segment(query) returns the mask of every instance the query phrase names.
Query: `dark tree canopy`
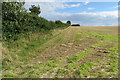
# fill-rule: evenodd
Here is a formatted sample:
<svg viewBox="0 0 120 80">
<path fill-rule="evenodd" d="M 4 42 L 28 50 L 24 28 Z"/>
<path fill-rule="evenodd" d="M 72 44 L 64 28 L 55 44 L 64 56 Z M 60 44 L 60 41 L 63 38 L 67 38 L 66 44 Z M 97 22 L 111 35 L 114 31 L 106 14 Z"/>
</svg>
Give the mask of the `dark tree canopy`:
<svg viewBox="0 0 120 80">
<path fill-rule="evenodd" d="M 61 24 L 63 23 L 59 20 L 56 20 L 55 23 L 57 24 Z"/>
<path fill-rule="evenodd" d="M 67 21 L 66 23 L 70 25 L 71 25 L 71 21 Z"/>
<path fill-rule="evenodd" d="M 80 26 L 80 24 L 73 24 L 70 26 Z"/>
<path fill-rule="evenodd" d="M 3 2 L 2 7 L 2 24 L 3 38 L 4 40 L 4 38 L 7 39 L 11 38 L 11 36 L 19 34 L 21 32 L 22 26 L 20 26 L 24 24 L 21 24 L 21 21 L 23 21 L 23 19 L 26 19 L 22 17 L 23 14 L 21 13 L 26 11 L 25 10 L 23 7 L 25 3 L 23 2 Z"/>
<path fill-rule="evenodd" d="M 16 20 L 13 18 L 16 18 L 19 14 L 21 12 L 24 10 L 23 5 L 26 3 L 22 2 L 3 2 L 2 7 L 2 18 L 5 20 Z"/>
<path fill-rule="evenodd" d="M 32 5 L 31 6 L 29 9 L 31 12 L 31 14 L 39 15 L 41 13 L 39 4 L 38 6 Z"/>
</svg>

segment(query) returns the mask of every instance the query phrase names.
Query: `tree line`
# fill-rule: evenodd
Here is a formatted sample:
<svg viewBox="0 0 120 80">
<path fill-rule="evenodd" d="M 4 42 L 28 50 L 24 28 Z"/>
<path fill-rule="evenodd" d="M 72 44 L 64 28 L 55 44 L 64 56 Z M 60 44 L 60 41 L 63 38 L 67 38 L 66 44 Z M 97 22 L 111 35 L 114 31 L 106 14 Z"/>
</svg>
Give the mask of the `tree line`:
<svg viewBox="0 0 120 80">
<path fill-rule="evenodd" d="M 29 12 L 24 8 L 25 2 L 3 2 L 2 5 L 2 23 L 3 39 L 5 41 L 13 40 L 17 40 L 19 39 L 21 34 L 23 35 L 27 35 L 30 32 L 34 32 L 49 31 L 56 28 L 62 28 L 70 26 L 71 22 L 69 21 L 68 21 L 65 23 L 63 23 L 63 22 L 59 20 L 53 21 L 49 21 L 46 19 L 42 17 L 37 16 L 41 13 L 40 6 L 31 5 L 31 7 L 29 9 L 30 12 Z"/>
</svg>

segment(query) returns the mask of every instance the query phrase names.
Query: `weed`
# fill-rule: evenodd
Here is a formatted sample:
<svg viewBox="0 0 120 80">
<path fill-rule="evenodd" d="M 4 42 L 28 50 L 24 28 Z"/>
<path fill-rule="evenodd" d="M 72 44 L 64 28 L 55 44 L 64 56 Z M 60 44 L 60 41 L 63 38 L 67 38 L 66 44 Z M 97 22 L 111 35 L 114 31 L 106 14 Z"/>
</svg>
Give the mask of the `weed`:
<svg viewBox="0 0 120 80">
<path fill-rule="evenodd" d="M 117 54 L 113 53 L 108 53 L 108 57 L 113 58 L 117 58 L 119 56 Z"/>
<path fill-rule="evenodd" d="M 68 63 L 72 63 L 84 58 L 85 57 L 90 53 L 93 51 L 90 49 L 88 49 L 86 50 L 81 53 L 76 55 L 69 58 L 68 59 Z"/>
<path fill-rule="evenodd" d="M 58 74 L 56 75 L 60 75 L 58 76 L 65 74 L 69 73 L 68 72 L 68 70 L 66 69 L 62 69 L 64 68 L 58 70 Z"/>
<path fill-rule="evenodd" d="M 114 72 L 118 71 L 118 59 L 115 59 L 109 62 L 110 67 L 109 65 L 108 69 L 108 72 Z"/>
<path fill-rule="evenodd" d="M 111 73 L 107 76 L 114 77 L 116 77 L 114 76 L 118 77 L 118 73 L 114 72 L 116 73 Z"/>
<path fill-rule="evenodd" d="M 98 71 L 98 77 L 104 77 L 108 74 L 107 73 L 102 71 Z"/>
<path fill-rule="evenodd" d="M 118 68 L 117 67 L 113 65 L 114 66 L 110 66 L 108 70 L 109 72 L 113 72 L 118 71 Z"/>
<path fill-rule="evenodd" d="M 80 77 L 88 76 L 89 74 L 88 74 L 89 73 L 89 70 L 91 67 L 96 66 L 96 64 L 92 62 L 87 62 L 81 65 L 79 70 L 76 72 L 79 73 L 79 75 Z M 79 72 L 78 71 L 79 71 Z"/>
<path fill-rule="evenodd" d="M 72 69 L 76 68 L 76 64 L 71 63 L 67 65 L 66 68 L 66 69 L 70 70 L 74 70 Z"/>
<path fill-rule="evenodd" d="M 5 77 L 9 78 L 16 77 L 18 76 L 14 73 L 11 72 L 4 74 L 4 78 Z"/>
</svg>

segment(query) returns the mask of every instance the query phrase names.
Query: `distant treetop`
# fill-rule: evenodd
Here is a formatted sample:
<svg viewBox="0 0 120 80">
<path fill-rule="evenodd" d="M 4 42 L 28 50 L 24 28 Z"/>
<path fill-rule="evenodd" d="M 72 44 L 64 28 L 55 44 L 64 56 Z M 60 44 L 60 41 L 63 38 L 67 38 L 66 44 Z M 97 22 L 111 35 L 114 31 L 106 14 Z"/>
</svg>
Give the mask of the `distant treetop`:
<svg viewBox="0 0 120 80">
<path fill-rule="evenodd" d="M 38 6 L 32 5 L 31 6 L 29 9 L 31 12 L 31 14 L 39 15 L 41 13 L 39 4 Z"/>
<path fill-rule="evenodd" d="M 66 23 L 70 25 L 71 25 L 71 21 L 67 21 Z"/>
</svg>

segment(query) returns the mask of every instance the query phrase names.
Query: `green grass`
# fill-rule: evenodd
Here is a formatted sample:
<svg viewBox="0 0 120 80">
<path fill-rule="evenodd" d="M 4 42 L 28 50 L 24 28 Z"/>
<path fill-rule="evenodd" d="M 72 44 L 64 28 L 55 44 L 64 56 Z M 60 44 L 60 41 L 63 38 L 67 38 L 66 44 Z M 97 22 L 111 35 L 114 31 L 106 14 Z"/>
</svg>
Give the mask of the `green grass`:
<svg viewBox="0 0 120 80">
<path fill-rule="evenodd" d="M 118 54 L 119 56 L 118 51 L 118 47 L 112 47 L 108 49 L 112 51 L 112 52 L 107 54 L 107 57 L 111 59 L 107 64 L 111 65 L 108 67 L 108 72 L 114 72 L 116 73 L 118 70 Z M 113 74 L 114 74 L 115 73 L 113 73 Z"/>
<path fill-rule="evenodd" d="M 34 50 L 35 49 L 40 46 L 44 43 L 54 37 L 52 36 L 48 35 L 50 36 L 48 36 L 44 38 L 42 38 L 38 41 L 31 42 L 26 46 L 28 47 L 24 47 L 21 51 L 17 53 L 18 55 L 23 57 L 30 54 L 28 53 L 32 53 Z"/>
<path fill-rule="evenodd" d="M 75 63 L 69 63 L 66 67 L 66 69 L 70 70 L 70 71 L 76 68 L 77 67 Z"/>
<path fill-rule="evenodd" d="M 68 73 L 68 70 L 63 68 L 61 69 L 59 69 L 57 73 L 57 76 L 65 76 L 63 75 Z"/>
<path fill-rule="evenodd" d="M 118 77 L 118 73 L 111 73 L 107 76 L 112 77 Z"/>
<path fill-rule="evenodd" d="M 80 66 L 79 70 L 75 70 L 78 71 L 75 73 L 78 73 L 79 77 L 82 77 L 89 76 L 90 72 L 89 74 L 89 70 L 92 69 L 90 68 L 97 65 L 93 62 L 87 62 L 85 63 L 80 65 Z"/>
<path fill-rule="evenodd" d="M 76 35 L 73 41 L 75 43 L 77 43 L 83 41 L 83 38 L 82 35 L 83 37 L 82 33 L 78 32 L 80 33 L 76 33 Z"/>
<path fill-rule="evenodd" d="M 92 50 L 90 49 L 88 49 L 84 51 L 83 52 L 69 58 L 68 59 L 68 63 L 73 63 L 81 59 L 82 59 L 92 52 Z"/>
<path fill-rule="evenodd" d="M 61 37 L 59 36 L 58 36 L 54 43 L 61 43 L 63 41 Z"/>
<path fill-rule="evenodd" d="M 55 38 L 60 35 L 60 32 L 54 31 L 56 32 L 55 34 L 51 33 L 54 35 L 48 34 L 43 34 L 42 36 L 37 34 L 38 35 L 35 35 L 35 37 L 34 38 L 34 34 L 33 36 L 30 37 L 33 37 L 30 41 L 26 38 L 26 40 L 22 40 L 22 39 L 10 44 L 9 46 L 11 46 L 12 48 L 8 48 L 10 49 L 10 50 L 9 54 L 6 56 L 4 56 L 4 60 L 3 60 L 4 65 L 2 66 L 3 68 L 4 69 L 8 70 L 12 73 L 12 71 L 16 73 L 15 69 L 16 67 L 18 71 L 16 71 L 20 73 L 24 73 L 21 75 L 24 77 L 28 77 L 30 76 L 29 72 L 33 72 L 35 74 L 37 75 L 35 75 L 31 75 L 31 77 L 33 76 L 34 78 L 34 76 L 38 75 L 39 77 L 39 75 L 35 73 L 34 70 L 39 73 L 42 74 L 52 70 L 53 69 L 59 65 L 56 64 L 60 61 L 57 60 L 49 61 L 46 63 L 31 65 L 25 66 L 25 62 L 26 64 L 30 62 L 27 61 L 33 60 L 31 59 L 37 56 L 37 53 L 34 51 L 37 49 L 41 46 L 46 42 L 51 39 Z M 45 50 L 46 49 L 52 45 L 48 46 L 50 45 L 46 46 L 44 46 L 39 49 L 40 52 L 41 50 L 41 52 Z M 26 68 L 26 70 L 24 71 L 20 71 L 21 69 L 22 68 Z M 60 40 L 59 38 L 55 44 L 58 43 L 59 39 Z M 14 48 L 13 49 L 13 45 L 14 46 L 18 46 Z M 2 74 L 5 76 L 8 74 Z M 40 69 L 40 71 L 38 70 L 36 69 Z M 12 61 L 15 60 L 17 61 Z M 37 36 L 37 38 L 35 38 L 36 37 Z M 17 47 L 17 51 L 16 49 Z M 11 72 L 10 70 L 12 70 Z M 9 74 L 8 75 L 9 77 Z"/>
<path fill-rule="evenodd" d="M 20 72 L 22 73 L 22 76 L 27 77 L 39 77 L 47 72 L 51 71 L 55 68 L 58 67 L 58 63 L 61 61 L 58 60 L 54 60 L 50 61 L 47 61 L 49 62 L 39 64 L 26 66 L 24 71 Z"/>
<path fill-rule="evenodd" d="M 57 67 L 57 64 L 55 64 L 59 62 L 59 60 L 52 60 L 54 61 L 50 61 L 45 64 L 46 65 L 53 68 Z"/>
<path fill-rule="evenodd" d="M 113 72 L 118 71 L 118 68 L 116 66 L 112 65 L 113 66 L 110 66 L 108 70 L 109 72 Z"/>
<path fill-rule="evenodd" d="M 101 40 L 97 43 L 91 46 L 94 47 L 101 47 L 105 45 L 105 44 L 109 42 L 113 42 L 113 40 L 116 44 L 118 41 L 118 35 L 113 35 L 100 33 L 94 32 L 84 32 L 84 35 L 90 37 L 94 37 L 99 39 Z"/>
<path fill-rule="evenodd" d="M 103 71 L 98 71 L 97 77 L 102 77 L 102 78 L 107 76 L 107 73 Z"/>
<path fill-rule="evenodd" d="M 4 74 L 4 77 L 9 78 L 16 77 L 17 79 L 17 75 L 14 73 L 11 72 L 9 73 Z"/>
<path fill-rule="evenodd" d="M 88 49 L 84 51 L 83 52 L 73 56 L 67 59 L 68 63 L 65 67 L 65 68 L 60 69 L 60 71 L 58 71 L 58 75 L 56 76 L 61 76 L 68 75 L 68 72 L 70 75 L 71 72 L 77 69 L 79 65 L 75 62 L 79 61 L 89 55 L 92 51 L 91 49 Z"/>
<path fill-rule="evenodd" d="M 118 56 L 118 54 L 114 53 L 108 53 L 108 57 L 113 58 L 117 58 Z"/>
<path fill-rule="evenodd" d="M 118 50 L 118 46 L 114 47 L 112 47 L 108 49 L 111 50 L 116 53 Z"/>
<path fill-rule="evenodd" d="M 114 72 L 118 71 L 118 59 L 113 59 L 115 60 L 111 60 L 108 64 L 110 65 L 108 68 L 109 73 L 110 72 Z"/>
</svg>

